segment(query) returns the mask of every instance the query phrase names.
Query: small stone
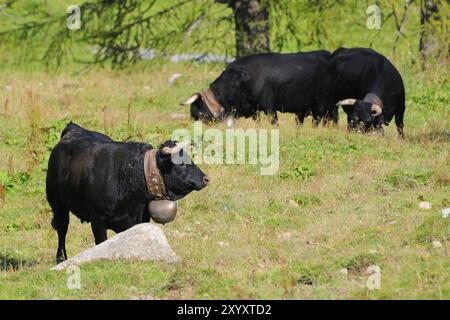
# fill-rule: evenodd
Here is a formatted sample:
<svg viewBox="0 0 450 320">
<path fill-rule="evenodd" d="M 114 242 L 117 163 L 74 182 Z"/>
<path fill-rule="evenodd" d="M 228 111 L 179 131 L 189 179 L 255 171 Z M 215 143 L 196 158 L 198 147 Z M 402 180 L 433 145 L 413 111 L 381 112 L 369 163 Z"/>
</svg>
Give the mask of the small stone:
<svg viewBox="0 0 450 320">
<path fill-rule="evenodd" d="M 4 88 L 5 93 L 6 92 L 10 92 L 12 90 L 12 86 L 10 85 L 5 85 Z"/>
<path fill-rule="evenodd" d="M 220 247 L 228 247 L 228 243 L 221 241 L 217 243 Z"/>
<path fill-rule="evenodd" d="M 172 86 L 178 78 L 182 76 L 180 73 L 176 73 L 174 74 L 169 78 L 168 83 L 169 86 Z"/>
<path fill-rule="evenodd" d="M 292 237 L 292 233 L 290 232 L 286 232 L 279 234 L 277 237 L 282 240 L 286 241 L 291 239 Z"/>
<path fill-rule="evenodd" d="M 71 265 L 79 265 L 85 263 L 101 260 L 132 260 L 149 261 L 178 262 L 180 259 L 171 248 L 161 228 L 151 223 L 143 223 L 134 226 L 126 231 L 122 232 L 107 240 L 93 247 L 88 249 L 65 261 L 50 269 L 53 270 L 62 270 Z"/>
<path fill-rule="evenodd" d="M 145 90 L 149 90 L 152 88 L 149 86 L 144 86 L 143 89 Z"/>
<path fill-rule="evenodd" d="M 299 207 L 298 203 L 295 201 L 291 199 L 288 201 L 288 204 L 293 207 Z"/>
<path fill-rule="evenodd" d="M 450 214 L 450 207 L 448 207 L 443 209 L 442 210 L 442 217 L 444 218 L 448 218 Z"/>
<path fill-rule="evenodd" d="M 339 274 L 341 274 L 347 277 L 348 275 L 348 270 L 347 268 L 343 268 L 338 270 Z"/>
<path fill-rule="evenodd" d="M 170 236 L 174 238 L 185 238 L 187 235 L 187 233 L 181 232 L 177 230 L 173 230 L 175 231 L 171 232 Z"/>
<path fill-rule="evenodd" d="M 235 124 L 235 122 L 234 117 L 230 116 L 228 116 L 224 121 L 225 126 L 228 128 L 233 128 Z"/>
<path fill-rule="evenodd" d="M 433 248 L 438 249 L 438 248 L 442 248 L 442 246 L 443 246 L 441 242 L 437 240 L 433 240 L 432 243 Z"/>
<path fill-rule="evenodd" d="M 431 207 L 432 207 L 430 202 L 425 201 L 421 201 L 418 206 L 419 206 L 420 209 L 427 210 L 431 209 Z"/>
</svg>

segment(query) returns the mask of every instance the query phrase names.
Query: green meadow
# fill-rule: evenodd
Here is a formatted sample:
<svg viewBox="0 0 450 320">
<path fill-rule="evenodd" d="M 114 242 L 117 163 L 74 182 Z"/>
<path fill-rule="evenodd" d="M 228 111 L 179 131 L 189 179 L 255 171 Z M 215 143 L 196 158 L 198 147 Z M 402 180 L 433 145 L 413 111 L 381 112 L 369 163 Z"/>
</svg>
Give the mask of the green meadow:
<svg viewBox="0 0 450 320">
<path fill-rule="evenodd" d="M 7 43 L 0 45 L 0 198 L 0 299 L 450 299 L 450 219 L 441 217 L 441 210 L 450 206 L 450 71 L 448 60 L 435 60 L 423 67 L 418 53 L 417 12 L 413 11 L 395 52 L 391 48 L 396 35 L 392 19 L 380 31 L 365 28 L 365 10 L 362 4 L 360 10 L 350 17 L 344 15 L 334 23 L 323 21 L 330 29 L 322 45 L 311 44 L 300 50 L 325 48 L 331 51 L 340 46 L 369 46 L 389 57 L 402 74 L 406 89 L 405 140 L 398 139 L 394 123 L 385 128 L 385 136 L 347 132 L 345 115 L 341 109 L 338 127 L 313 127 L 308 117 L 303 126 L 297 126 L 293 114 L 279 114 L 279 126 L 272 126 L 264 116 L 259 123 L 246 118 L 237 120 L 235 128 L 278 129 L 280 138 L 280 169 L 275 175 L 261 176 L 259 165 L 198 165 L 212 178 L 208 187 L 179 201 L 179 211 L 175 221 L 161 227 L 181 261 L 174 264 L 151 262 L 98 262 L 80 266 L 81 288 L 72 290 L 67 287 L 69 274 L 64 271 L 49 271 L 55 264 L 57 235 L 50 225 L 52 214 L 45 195 L 45 181 L 48 157 L 66 124 L 71 121 L 90 129 L 104 133 L 119 141 L 142 141 L 157 145 L 169 139 L 174 130 L 182 128 L 193 130 L 188 108 L 179 104 L 193 93 L 203 89 L 220 74 L 224 64 L 146 60 L 121 70 L 96 67 L 86 70 L 80 65 L 70 62 L 56 70 L 46 70 L 40 58 L 20 59 L 23 49 Z M 70 257 L 94 245 L 91 228 L 71 215 L 66 251 Z M 380 267 L 381 285 L 379 289 L 369 290 L 367 268 L 373 265 Z M 203 125 L 203 129 L 211 128 L 226 129 L 222 123 Z M 171 87 L 168 80 L 175 72 L 182 75 Z M 429 211 L 418 208 L 421 201 L 431 202 Z M 442 246 L 438 249 L 431 244 L 439 240 Z M 86 56 L 86 48 L 76 48 Z M 35 49 L 42 52 L 44 43 Z M 288 47 L 282 51 L 296 51 Z"/>
</svg>

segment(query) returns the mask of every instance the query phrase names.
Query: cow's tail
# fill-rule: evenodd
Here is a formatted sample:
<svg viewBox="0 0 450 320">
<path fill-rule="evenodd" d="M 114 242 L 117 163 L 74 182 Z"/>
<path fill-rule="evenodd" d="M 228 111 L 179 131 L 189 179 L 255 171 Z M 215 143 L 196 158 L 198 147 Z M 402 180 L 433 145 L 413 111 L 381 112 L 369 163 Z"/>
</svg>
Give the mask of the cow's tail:
<svg viewBox="0 0 450 320">
<path fill-rule="evenodd" d="M 50 156 L 46 180 L 46 197 L 49 204 L 52 210 L 53 215 L 51 223 L 52 227 L 57 230 L 67 225 L 69 217 L 69 213 L 67 208 L 63 204 L 59 196 L 57 188 L 57 180 L 54 173 L 58 171 L 51 153 Z"/>
</svg>

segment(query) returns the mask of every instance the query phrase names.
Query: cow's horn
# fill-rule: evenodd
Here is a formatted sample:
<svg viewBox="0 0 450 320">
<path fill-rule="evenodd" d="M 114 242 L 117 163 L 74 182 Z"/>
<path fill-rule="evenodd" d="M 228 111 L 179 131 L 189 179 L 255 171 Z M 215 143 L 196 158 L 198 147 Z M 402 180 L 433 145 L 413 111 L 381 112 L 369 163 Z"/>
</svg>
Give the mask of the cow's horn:
<svg viewBox="0 0 450 320">
<path fill-rule="evenodd" d="M 344 105 L 349 106 L 353 106 L 355 104 L 356 100 L 357 99 L 344 99 L 346 100 L 342 100 L 337 103 L 336 106 L 340 106 Z"/>
<path fill-rule="evenodd" d="M 372 116 L 376 117 L 377 116 L 381 115 L 382 111 L 382 109 L 379 105 L 375 104 L 372 104 L 371 111 L 372 112 Z"/>
<path fill-rule="evenodd" d="M 188 140 L 184 140 L 186 141 L 183 141 L 179 143 L 174 147 L 173 147 L 171 152 L 173 153 L 177 153 L 182 149 L 190 145 L 190 141 Z"/>
<path fill-rule="evenodd" d="M 163 154 L 168 155 L 172 154 L 172 152 L 173 148 L 169 147 L 163 147 L 161 151 L 162 153 Z"/>
<path fill-rule="evenodd" d="M 196 101 L 199 98 L 200 94 L 198 93 L 193 94 L 188 100 L 187 100 L 183 103 L 181 104 L 184 105 L 190 105 Z"/>
<path fill-rule="evenodd" d="M 185 141 L 178 143 L 177 144 L 175 147 L 163 147 L 162 149 L 162 153 L 166 155 L 174 154 L 178 152 L 182 149 L 190 145 L 190 141 L 189 140 L 185 140 Z"/>
</svg>

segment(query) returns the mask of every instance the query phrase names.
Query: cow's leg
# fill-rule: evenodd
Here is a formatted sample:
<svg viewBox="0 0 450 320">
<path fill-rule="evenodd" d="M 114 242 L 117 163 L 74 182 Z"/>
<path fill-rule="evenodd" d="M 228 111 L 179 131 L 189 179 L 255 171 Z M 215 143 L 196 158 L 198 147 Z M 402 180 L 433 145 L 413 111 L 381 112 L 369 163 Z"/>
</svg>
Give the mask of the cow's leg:
<svg viewBox="0 0 450 320">
<path fill-rule="evenodd" d="M 381 116 L 377 117 L 374 122 L 374 128 L 377 134 L 381 135 L 379 136 L 384 136 L 383 121 L 384 118 L 382 114 Z"/>
<path fill-rule="evenodd" d="M 337 127 L 339 117 L 338 108 L 337 106 L 333 106 L 330 110 L 329 108 L 328 110 L 324 120 L 324 125 L 327 124 L 332 123 L 334 127 Z"/>
<path fill-rule="evenodd" d="M 318 127 L 319 123 L 320 124 L 322 117 L 319 113 L 314 113 L 312 114 L 313 120 L 313 125 L 314 127 Z"/>
<path fill-rule="evenodd" d="M 258 104 L 266 115 L 270 118 L 270 121 L 272 125 L 278 124 L 278 120 L 277 113 L 275 105 L 275 101 L 272 90 L 270 88 L 266 88 L 263 93 L 262 97 L 260 99 Z"/>
<path fill-rule="evenodd" d="M 272 125 L 276 125 L 278 122 L 277 111 L 275 109 L 269 108 L 263 110 L 264 114 L 268 116 Z"/>
<path fill-rule="evenodd" d="M 306 116 L 306 113 L 297 113 L 296 116 L 296 122 L 298 125 L 302 125 L 304 124 L 304 120 Z"/>
<path fill-rule="evenodd" d="M 136 222 L 131 220 L 130 218 L 127 218 L 120 221 L 114 223 L 110 225 L 110 229 L 112 229 L 115 233 L 119 233 L 124 231 L 127 230 L 137 224 L 136 223 Z"/>
<path fill-rule="evenodd" d="M 56 229 L 58 236 L 58 246 L 56 256 L 56 263 L 59 263 L 67 259 L 67 255 L 65 245 L 66 236 L 68 228 L 69 222 L 69 210 L 63 206 L 57 203 L 52 203 L 51 205 L 53 213 L 52 225 L 54 229 Z"/>
<path fill-rule="evenodd" d="M 327 106 L 324 102 L 317 101 L 311 108 L 313 120 L 313 126 L 316 127 L 319 125 L 322 120 L 323 120 L 323 125 L 326 126 L 331 120 L 335 121 L 333 117 L 333 113 L 332 112 Z"/>
<path fill-rule="evenodd" d="M 404 138 L 404 133 L 403 128 L 404 130 L 403 117 L 404 115 L 402 111 L 401 114 L 399 114 L 395 115 L 395 121 L 397 128 L 399 138 Z"/>
<path fill-rule="evenodd" d="M 326 119 L 327 114 L 324 108 L 319 104 L 316 104 L 312 106 L 311 111 L 312 116 L 313 120 L 313 126 L 316 127 L 318 127 L 323 118 L 325 126 L 326 121 L 325 117 Z"/>
<path fill-rule="evenodd" d="M 328 127 L 330 123 L 332 120 L 329 114 L 327 113 L 323 118 L 323 127 Z"/>
<path fill-rule="evenodd" d="M 94 235 L 95 240 L 95 244 L 97 245 L 101 243 L 106 240 L 107 240 L 107 231 L 106 224 L 100 219 L 96 219 L 91 222 L 91 228 Z"/>
<path fill-rule="evenodd" d="M 260 111 L 257 110 L 252 116 L 252 119 L 257 122 L 261 121 L 260 120 Z"/>
<path fill-rule="evenodd" d="M 347 129 L 349 132 L 356 131 L 357 128 L 357 124 L 352 121 L 350 115 L 347 115 Z"/>
<path fill-rule="evenodd" d="M 277 125 L 278 122 L 277 111 L 273 109 L 272 109 L 268 111 L 268 115 L 270 119 L 271 124 L 273 125 Z"/>
</svg>

